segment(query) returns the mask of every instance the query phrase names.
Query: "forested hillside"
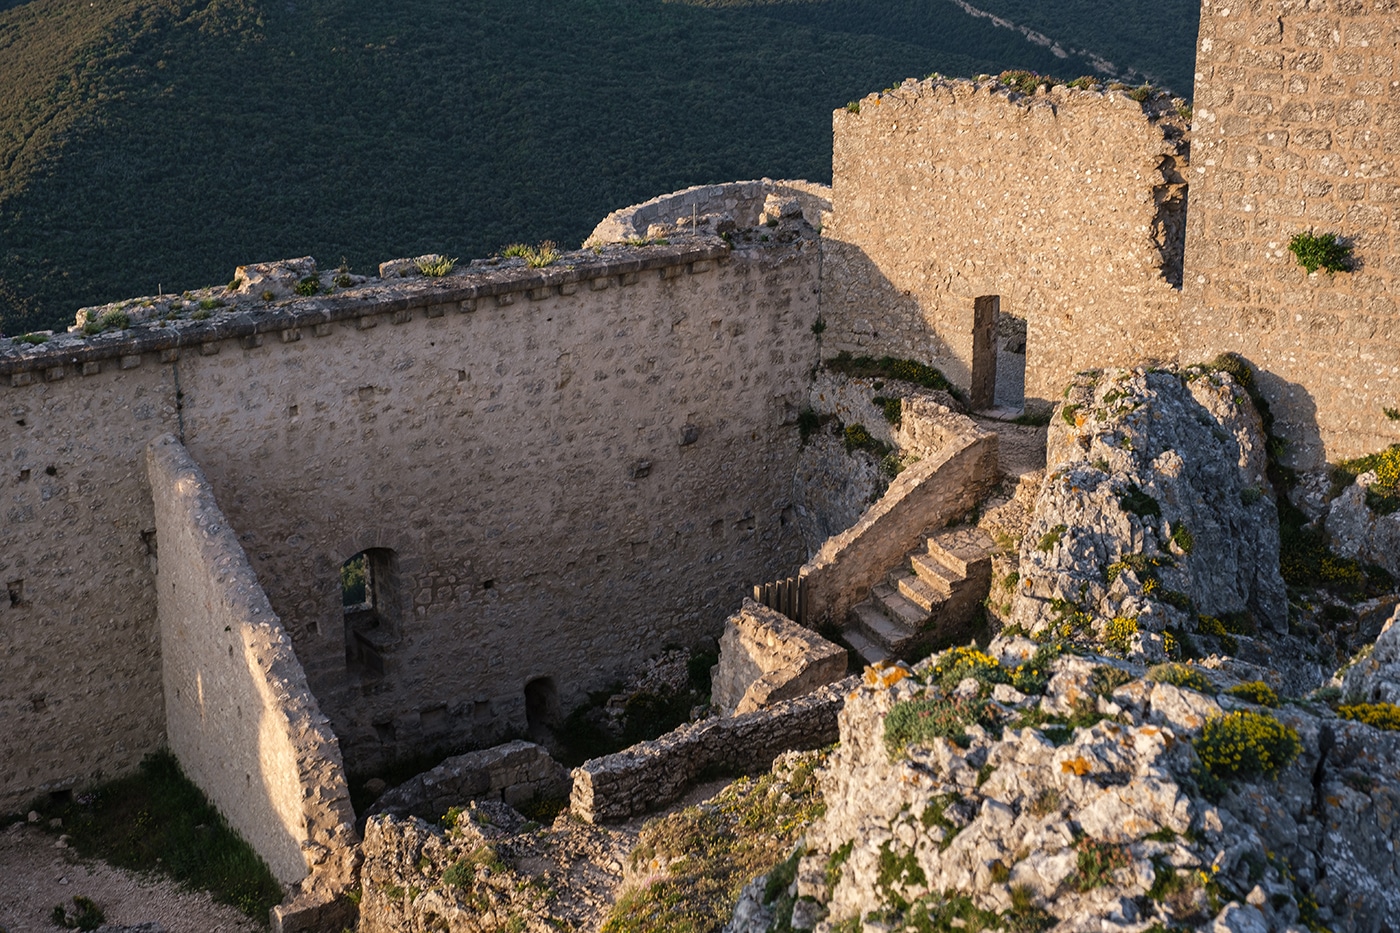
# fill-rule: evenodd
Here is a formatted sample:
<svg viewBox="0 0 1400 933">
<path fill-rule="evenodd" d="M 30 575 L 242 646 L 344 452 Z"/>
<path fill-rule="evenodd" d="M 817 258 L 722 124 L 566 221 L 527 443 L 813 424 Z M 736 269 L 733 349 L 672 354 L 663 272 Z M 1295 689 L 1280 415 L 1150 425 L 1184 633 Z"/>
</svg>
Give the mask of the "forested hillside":
<svg viewBox="0 0 1400 933">
<path fill-rule="evenodd" d="M 301 255 L 366 271 L 383 259 L 429 251 L 482 256 L 516 240 L 578 242 L 608 210 L 688 185 L 759 176 L 830 179 L 830 110 L 911 75 L 993 73 L 1015 66 L 1073 77 L 1093 69 L 1087 57 L 1063 57 L 946 0 L 798 0 L 746 3 L 645 0 L 410 0 L 389 6 L 361 0 L 33 0 L 0 4 L 0 332 L 66 325 L 79 305 L 227 280 L 238 263 Z M 1119 35 L 1098 0 L 1055 6 L 1065 29 L 1032 23 L 1067 48 L 1089 48 L 1123 66 L 1151 72 L 1156 56 L 1177 56 L 1176 70 L 1188 75 L 1197 14 L 1171 0 Z M 983 0 L 980 7 L 1010 18 L 1037 13 L 1032 0 Z M 1180 45 L 1147 41 L 1139 63 L 1121 52 L 1152 33 L 1180 33 Z"/>
</svg>

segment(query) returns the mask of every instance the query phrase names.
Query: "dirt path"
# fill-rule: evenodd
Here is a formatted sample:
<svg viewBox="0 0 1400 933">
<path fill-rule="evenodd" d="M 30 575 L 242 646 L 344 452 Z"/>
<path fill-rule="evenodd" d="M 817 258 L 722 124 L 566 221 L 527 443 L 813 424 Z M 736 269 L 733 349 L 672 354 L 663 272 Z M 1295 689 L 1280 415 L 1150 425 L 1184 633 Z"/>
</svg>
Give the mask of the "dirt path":
<svg viewBox="0 0 1400 933">
<path fill-rule="evenodd" d="M 18 822 L 0 832 L 0 933 L 56 933 L 51 918 L 55 905 L 63 904 L 71 909 L 74 895 L 90 898 L 103 910 L 107 923 L 125 925 L 158 921 L 168 933 L 211 933 L 228 931 L 252 933 L 264 929 L 233 908 L 214 902 L 208 893 L 186 891 L 167 879 L 137 875 L 97 860 L 81 859 L 70 849 L 56 847 L 56 837 L 33 826 Z"/>
</svg>

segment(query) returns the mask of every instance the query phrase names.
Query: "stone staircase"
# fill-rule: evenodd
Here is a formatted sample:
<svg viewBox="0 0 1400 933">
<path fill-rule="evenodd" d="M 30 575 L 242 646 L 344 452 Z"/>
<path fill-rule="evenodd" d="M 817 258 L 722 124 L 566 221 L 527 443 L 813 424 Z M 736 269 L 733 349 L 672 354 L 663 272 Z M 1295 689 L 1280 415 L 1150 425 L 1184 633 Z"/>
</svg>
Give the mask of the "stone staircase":
<svg viewBox="0 0 1400 933">
<path fill-rule="evenodd" d="M 894 659 L 915 660 L 937 646 L 958 643 L 972 636 L 978 608 L 989 592 L 992 572 L 991 553 L 995 546 L 991 538 L 977 526 L 965 525 L 941 530 L 927 537 L 926 546 L 910 552 L 904 564 L 889 573 L 885 581 L 874 586 L 868 598 L 852 608 L 841 638 L 868 664 Z"/>
</svg>

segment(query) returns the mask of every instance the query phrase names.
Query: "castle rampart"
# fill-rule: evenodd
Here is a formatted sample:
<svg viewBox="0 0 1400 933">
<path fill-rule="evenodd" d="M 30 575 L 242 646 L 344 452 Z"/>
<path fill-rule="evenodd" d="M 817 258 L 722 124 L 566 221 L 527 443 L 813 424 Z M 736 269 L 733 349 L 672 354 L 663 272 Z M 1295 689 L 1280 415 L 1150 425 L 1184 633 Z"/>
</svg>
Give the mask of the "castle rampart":
<svg viewBox="0 0 1400 933">
<path fill-rule="evenodd" d="M 832 347 L 856 352 L 919 359 L 936 365 L 980 407 L 991 407 L 974 389 L 974 368 L 987 386 L 990 342 L 975 350 L 974 343 L 994 323 L 995 304 L 977 299 L 999 296 L 999 314 L 1021 319 L 1026 324 L 1025 395 L 1045 405 L 1081 367 L 1175 358 L 1184 215 L 1185 122 L 1165 95 L 1139 102 L 1120 90 L 1076 90 L 1061 86 L 1026 96 L 993 81 L 972 82 L 935 79 L 908 82 L 834 113 L 833 212 L 823 232 L 822 309 Z"/>
<path fill-rule="evenodd" d="M 1260 371 L 1260 382 L 1289 444 L 1285 454 L 1295 465 L 1309 467 L 1377 450 L 1400 439 L 1400 422 L 1386 417 L 1383 409 L 1400 407 L 1400 168 L 1400 21 L 1391 2 L 1266 0 L 1245 4 L 1205 1 L 1202 8 L 1198 51 L 1182 358 L 1207 360 L 1220 351 L 1238 351 Z M 1294 234 L 1334 232 L 1354 247 L 1354 271 L 1307 274 L 1287 248 Z"/>
<path fill-rule="evenodd" d="M 810 239 L 733 250 L 716 238 L 570 254 L 543 270 L 515 261 L 475 264 L 446 277 L 379 281 L 287 301 L 235 300 L 194 320 L 205 297 L 196 293 L 168 321 L 170 297 L 128 303 L 130 314 L 152 318 L 127 330 L 0 347 L 11 494 L 0 536 L 0 563 L 15 595 L 0 607 L 5 727 L 0 743 L 6 810 L 40 792 L 127 770 L 165 734 L 153 561 L 161 545 L 142 459 L 147 441 L 166 432 L 181 438 L 210 483 L 353 766 L 367 766 L 405 749 L 478 740 L 530 725 L 524 688 L 547 700 L 542 716 L 568 707 L 665 644 L 714 634 L 748 585 L 795 570 L 804 553 L 787 508 L 798 445 L 795 423 L 816 354 L 816 246 Z M 340 564 L 366 550 L 385 556 L 376 616 L 362 633 L 342 603 Z"/>
</svg>

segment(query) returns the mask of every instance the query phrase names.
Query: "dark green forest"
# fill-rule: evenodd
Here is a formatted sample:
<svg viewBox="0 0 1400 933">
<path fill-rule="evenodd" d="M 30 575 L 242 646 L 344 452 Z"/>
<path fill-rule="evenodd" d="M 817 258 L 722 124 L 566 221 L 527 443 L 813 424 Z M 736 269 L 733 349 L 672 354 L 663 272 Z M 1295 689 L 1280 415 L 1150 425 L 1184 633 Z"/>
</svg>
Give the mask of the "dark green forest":
<svg viewBox="0 0 1400 933">
<path fill-rule="evenodd" d="M 871 91 L 934 72 L 965 76 L 1019 67 L 1069 78 L 1094 72 L 1087 58 L 1062 58 L 945 0 L 777 0 L 773 2 L 626 0 L 411 0 L 390 6 L 358 0 L 33 0 L 0 2 L 0 333 L 66 326 L 79 306 L 226 281 L 237 264 L 308 254 L 364 272 L 385 259 L 437 250 L 462 257 L 488 255 L 510 242 L 552 239 L 573 246 L 609 211 L 683 186 L 762 176 L 830 180 L 830 111 Z M 1025 0 L 983 0 L 978 6 L 1131 68 L 1181 92 L 1191 72 L 1197 7 L 1170 0 L 1129 15 L 1093 0 L 1044 5 Z"/>
</svg>

